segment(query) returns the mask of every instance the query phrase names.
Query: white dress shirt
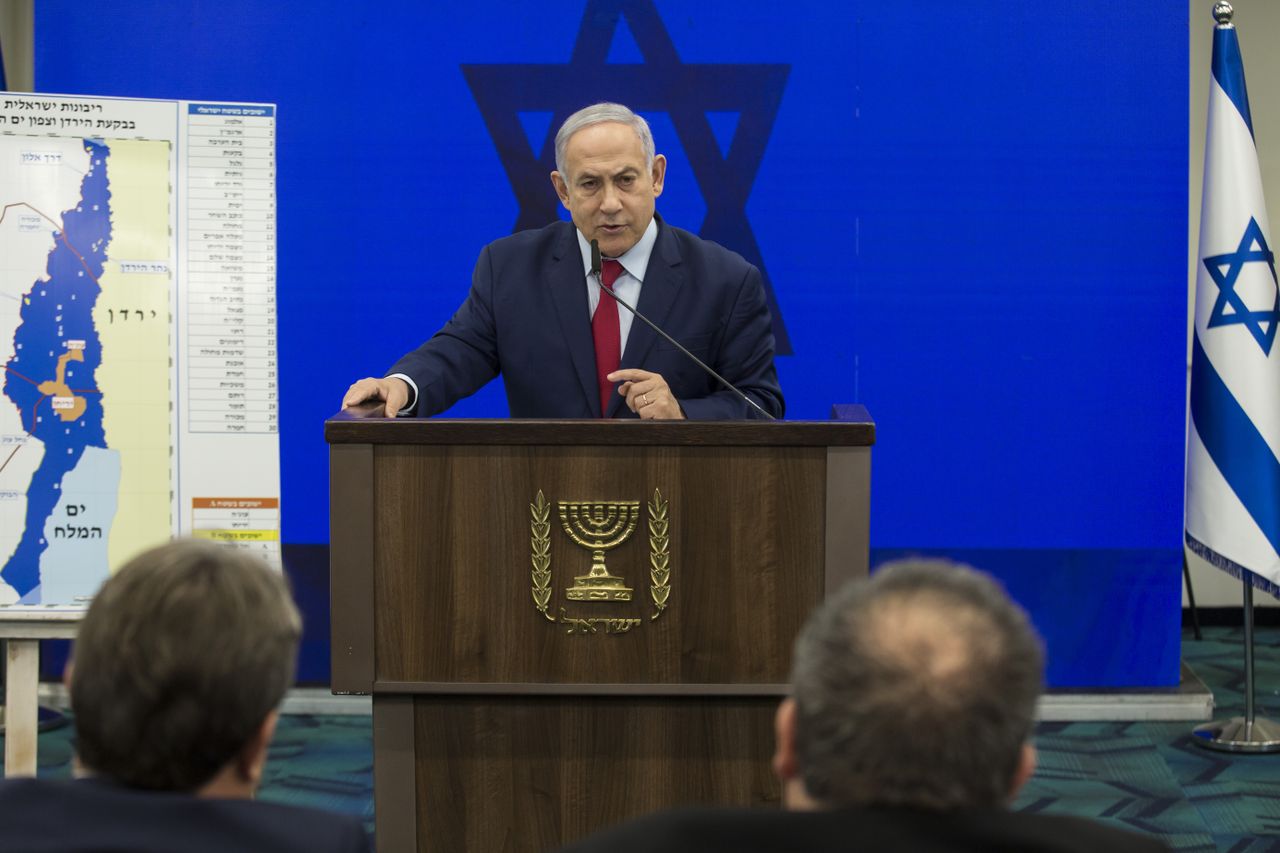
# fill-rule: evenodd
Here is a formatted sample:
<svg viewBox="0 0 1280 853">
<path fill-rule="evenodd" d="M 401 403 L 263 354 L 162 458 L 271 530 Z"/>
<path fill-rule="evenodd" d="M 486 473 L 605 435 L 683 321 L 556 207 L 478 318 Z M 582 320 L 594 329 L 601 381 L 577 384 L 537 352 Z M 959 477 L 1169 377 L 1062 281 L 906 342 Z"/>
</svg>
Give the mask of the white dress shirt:
<svg viewBox="0 0 1280 853">
<path fill-rule="evenodd" d="M 633 307 L 637 307 L 641 289 L 657 234 L 656 219 L 652 219 L 636 244 L 617 259 L 623 269 L 612 288 L 616 295 Z M 589 304 L 589 316 L 593 317 L 601 298 L 609 298 L 601 293 L 600 283 L 591 276 L 591 247 L 581 231 L 575 230 L 583 260 Z M 633 316 L 626 308 L 618 305 L 620 340 L 621 344 L 620 355 L 625 351 Z"/>
</svg>

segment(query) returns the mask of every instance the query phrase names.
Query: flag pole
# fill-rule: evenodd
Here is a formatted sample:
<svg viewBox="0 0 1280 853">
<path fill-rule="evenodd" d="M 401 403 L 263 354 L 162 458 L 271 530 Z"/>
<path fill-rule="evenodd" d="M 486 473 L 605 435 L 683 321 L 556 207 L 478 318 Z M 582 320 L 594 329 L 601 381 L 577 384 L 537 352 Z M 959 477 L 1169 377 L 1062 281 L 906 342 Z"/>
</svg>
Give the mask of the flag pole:
<svg viewBox="0 0 1280 853">
<path fill-rule="evenodd" d="M 1213 721 L 1195 728 L 1193 732 L 1195 742 L 1201 746 L 1212 750 L 1241 753 L 1269 753 L 1280 752 L 1280 727 L 1267 717 L 1257 717 L 1255 711 L 1253 583 L 1247 576 L 1243 580 L 1243 607 L 1245 674 L 1245 716 Z"/>
<path fill-rule="evenodd" d="M 1198 641 L 1203 639 L 1199 621 L 1197 608 L 1192 581 L 1189 571 L 1189 563 L 1185 548 L 1184 546 L 1182 564 L 1184 581 L 1189 603 L 1190 614 L 1193 630 L 1194 638 Z"/>
<path fill-rule="evenodd" d="M 1243 582 L 1243 599 L 1242 610 L 1244 629 L 1245 679 L 1245 714 L 1244 721 L 1246 732 L 1251 732 L 1255 723 L 1254 660 L 1254 633 L 1253 586 L 1246 578 Z"/>
<path fill-rule="evenodd" d="M 1255 714 L 1253 704 L 1253 583 L 1245 575 L 1244 582 L 1244 716 L 1208 722 L 1192 731 L 1194 741 L 1206 749 L 1215 749 L 1220 752 L 1280 752 L 1280 727 L 1273 721 Z"/>
</svg>

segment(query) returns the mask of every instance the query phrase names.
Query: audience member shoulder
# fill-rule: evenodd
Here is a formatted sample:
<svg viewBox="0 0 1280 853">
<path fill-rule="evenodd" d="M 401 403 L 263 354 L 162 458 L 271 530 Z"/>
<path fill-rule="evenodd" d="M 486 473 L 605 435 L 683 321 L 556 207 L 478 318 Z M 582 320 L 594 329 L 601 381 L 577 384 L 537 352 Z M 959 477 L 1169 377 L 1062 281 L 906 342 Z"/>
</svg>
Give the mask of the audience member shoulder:
<svg viewBox="0 0 1280 853">
<path fill-rule="evenodd" d="M 1139 853 L 1156 853 L 1169 849 L 1158 839 L 1084 819 L 1064 816 L 1024 815 L 1003 810 L 945 813 L 902 808 L 866 808 L 811 812 L 790 812 L 774 810 L 684 809 L 651 814 L 600 832 L 565 849 L 564 853 L 641 853 L 647 851 L 714 853 L 848 853 L 899 851 L 915 853 Z"/>
<path fill-rule="evenodd" d="M 213 853 L 232 849 L 252 853 L 369 853 L 369 841 L 361 823 L 356 818 L 321 810 L 253 800 L 199 798 L 188 794 L 136 790 L 99 779 L 13 779 L 0 781 L 0 847 L 8 853 L 86 853 L 105 850 L 128 850 L 132 853 Z"/>
</svg>

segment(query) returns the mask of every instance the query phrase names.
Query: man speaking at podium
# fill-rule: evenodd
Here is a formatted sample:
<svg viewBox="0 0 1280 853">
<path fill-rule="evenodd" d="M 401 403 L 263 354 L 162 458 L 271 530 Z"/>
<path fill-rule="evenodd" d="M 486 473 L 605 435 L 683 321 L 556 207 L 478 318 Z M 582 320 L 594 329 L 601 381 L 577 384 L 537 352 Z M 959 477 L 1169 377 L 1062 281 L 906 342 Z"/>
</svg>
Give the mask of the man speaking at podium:
<svg viewBox="0 0 1280 853">
<path fill-rule="evenodd" d="M 573 219 L 502 238 L 484 247 L 477 262 L 469 295 L 452 319 L 423 345 L 401 358 L 383 378 L 361 378 L 345 393 L 343 406 L 381 399 L 390 413 L 425 417 L 440 413 L 502 373 L 511 416 L 519 418 L 565 418 L 722 419 L 783 416 L 784 404 L 775 369 L 771 318 L 759 271 L 737 254 L 668 224 L 655 214 L 655 201 L 663 189 L 666 160 L 656 153 L 648 123 L 625 106 L 602 102 L 572 114 L 557 132 L 552 184 Z M 738 390 L 730 390 L 618 302 L 627 302 Z"/>
</svg>

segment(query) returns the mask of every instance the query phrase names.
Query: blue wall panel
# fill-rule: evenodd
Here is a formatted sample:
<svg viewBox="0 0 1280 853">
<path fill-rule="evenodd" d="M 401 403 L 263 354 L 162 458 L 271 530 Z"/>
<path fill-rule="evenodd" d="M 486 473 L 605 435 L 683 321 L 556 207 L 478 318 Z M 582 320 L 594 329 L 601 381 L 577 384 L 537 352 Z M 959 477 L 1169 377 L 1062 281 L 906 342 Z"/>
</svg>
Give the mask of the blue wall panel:
<svg viewBox="0 0 1280 853">
<path fill-rule="evenodd" d="M 286 544 L 327 542 L 327 465 L 320 425 L 354 377 L 378 372 L 440 325 L 464 296 L 478 249 L 526 216 L 554 216 L 541 147 L 550 118 L 607 93 L 642 107 L 672 165 L 660 210 L 676 225 L 716 233 L 765 265 L 793 351 L 778 364 L 791 417 L 823 418 L 832 402 L 864 402 L 880 424 L 873 476 L 872 542 L 878 559 L 909 551 L 968 555 L 1000 576 L 1028 607 L 1047 639 L 1054 685 L 1177 683 L 1186 316 L 1187 4 L 1145 0 L 1125 4 L 930 2 L 618 2 L 306 4 L 37 0 L 36 81 L 42 91 L 279 103 L 281 423 Z M 497 384 L 454 408 L 458 416 L 503 416 L 506 402 Z M 521 207 L 499 153 L 513 150 L 534 177 L 520 184 L 538 203 Z M 487 98 L 525 115 L 495 141 L 480 106 Z M 473 90 L 464 67 L 501 78 L 512 64 L 537 66 L 499 89 Z M 732 186 L 746 188 L 745 206 L 728 204 Z"/>
</svg>

